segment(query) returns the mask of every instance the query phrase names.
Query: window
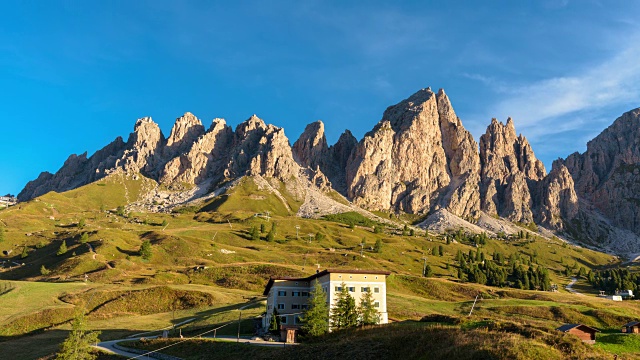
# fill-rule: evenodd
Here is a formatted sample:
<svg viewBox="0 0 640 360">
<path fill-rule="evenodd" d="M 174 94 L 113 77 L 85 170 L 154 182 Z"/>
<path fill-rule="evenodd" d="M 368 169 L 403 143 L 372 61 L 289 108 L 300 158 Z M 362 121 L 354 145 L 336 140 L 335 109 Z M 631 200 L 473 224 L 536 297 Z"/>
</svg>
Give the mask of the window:
<svg viewBox="0 0 640 360">
<path fill-rule="evenodd" d="M 352 279 L 352 275 L 350 275 L 349 278 Z"/>
<path fill-rule="evenodd" d="M 355 292 L 355 287 L 348 287 L 348 291 L 351 292 Z"/>
<path fill-rule="evenodd" d="M 302 292 L 302 296 L 304 297 L 308 297 L 309 296 L 309 292 Z"/>
<path fill-rule="evenodd" d="M 379 288 L 377 287 L 374 288 L 374 293 L 379 293 Z"/>
<path fill-rule="evenodd" d="M 299 316 L 295 316 L 294 319 L 294 324 L 298 324 L 302 323 L 302 322 Z"/>
<path fill-rule="evenodd" d="M 364 276 L 364 279 L 367 279 L 367 276 Z"/>
<path fill-rule="evenodd" d="M 370 288 L 368 287 L 361 287 L 361 292 L 370 292 Z"/>
<path fill-rule="evenodd" d="M 342 291 L 342 287 L 340 286 L 335 286 L 335 291 L 338 292 Z"/>
<path fill-rule="evenodd" d="M 297 282 L 295 282 L 295 284 L 297 287 L 299 283 Z"/>
<path fill-rule="evenodd" d="M 284 310 L 285 308 L 285 304 L 277 304 L 277 309 L 280 310 Z"/>
<path fill-rule="evenodd" d="M 286 296 L 286 291 L 278 291 L 278 296 Z"/>
<path fill-rule="evenodd" d="M 378 278 L 378 276 L 375 276 L 376 281 Z"/>
<path fill-rule="evenodd" d="M 272 305 L 269 305 L 268 308 L 270 311 L 272 307 Z"/>
<path fill-rule="evenodd" d="M 339 278 L 342 278 L 342 275 L 339 275 Z"/>
<path fill-rule="evenodd" d="M 300 309 L 300 304 L 292 304 L 291 307 L 292 310 L 296 310 Z"/>
<path fill-rule="evenodd" d="M 292 296 L 297 297 L 298 297 L 302 294 L 301 293 L 300 291 L 293 291 L 292 294 Z"/>
<path fill-rule="evenodd" d="M 302 306 L 301 304 L 301 309 L 305 310 L 308 309 L 308 305 L 307 304 L 303 304 Z"/>
<path fill-rule="evenodd" d="M 374 306 L 375 308 L 379 308 L 380 306 L 380 304 L 377 300 L 375 303 L 374 301 Z"/>
<path fill-rule="evenodd" d="M 287 324 L 287 317 L 286 315 L 284 316 L 279 317 L 281 318 L 281 324 Z"/>
</svg>

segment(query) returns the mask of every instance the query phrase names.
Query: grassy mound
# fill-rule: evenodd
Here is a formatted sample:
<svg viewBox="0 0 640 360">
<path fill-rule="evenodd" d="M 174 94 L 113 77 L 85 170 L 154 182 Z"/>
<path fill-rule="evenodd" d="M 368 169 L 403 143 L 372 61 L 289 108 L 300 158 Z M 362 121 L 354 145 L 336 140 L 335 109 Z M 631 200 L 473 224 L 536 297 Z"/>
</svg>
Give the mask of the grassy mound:
<svg viewBox="0 0 640 360">
<path fill-rule="evenodd" d="M 270 277 L 292 276 L 299 277 L 309 276 L 298 270 L 286 267 L 274 265 L 268 265 L 263 265 L 228 266 L 211 268 L 199 270 L 191 270 L 188 274 L 193 283 L 206 284 L 214 284 L 228 288 L 245 289 L 259 292 L 263 291 Z"/>
<path fill-rule="evenodd" d="M 422 323 L 407 322 L 365 329 L 355 329 L 335 332 L 315 339 L 311 339 L 302 345 L 285 348 L 265 349 L 238 344 L 217 342 L 210 340 L 192 340 L 167 348 L 162 352 L 188 359 L 279 359 L 284 358 L 311 359 L 470 359 L 610 359 L 610 355 L 599 349 L 586 345 L 576 338 L 559 333 L 550 333 L 502 324 L 493 329 L 486 328 L 482 329 L 463 330 L 456 326 L 435 326 Z M 178 342 L 170 340 L 152 340 L 122 343 L 125 346 L 153 350 Z"/>
</svg>

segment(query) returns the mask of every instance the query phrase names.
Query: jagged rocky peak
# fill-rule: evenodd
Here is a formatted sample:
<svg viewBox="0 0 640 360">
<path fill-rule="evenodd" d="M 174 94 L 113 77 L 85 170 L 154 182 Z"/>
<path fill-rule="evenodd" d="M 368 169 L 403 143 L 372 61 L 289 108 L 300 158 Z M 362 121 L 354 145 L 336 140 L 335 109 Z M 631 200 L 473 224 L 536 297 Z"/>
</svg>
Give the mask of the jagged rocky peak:
<svg viewBox="0 0 640 360">
<path fill-rule="evenodd" d="M 208 131 L 191 144 L 190 149 L 185 153 L 168 161 L 164 167 L 160 182 L 166 184 L 199 184 L 209 180 L 216 182 L 221 180 L 222 167 L 225 163 L 224 159 L 233 137 L 233 132 L 224 119 L 216 118 L 213 121 Z"/>
<path fill-rule="evenodd" d="M 544 178 L 546 171 L 543 163 L 537 159 L 527 139 L 522 135 L 516 136 L 515 126 L 512 118 L 509 117 L 506 124 L 499 122 L 494 118 L 484 134 L 480 138 L 480 158 L 482 166 L 482 178 L 488 177 L 500 180 L 518 172 L 522 172 L 527 179 L 540 180 Z"/>
<path fill-rule="evenodd" d="M 189 148 L 194 141 L 205 133 L 205 129 L 200 120 L 196 116 L 189 112 L 187 112 L 181 117 L 177 118 L 175 123 L 167 140 L 167 148 L 170 154 L 166 154 L 169 156 L 182 152 Z"/>
<path fill-rule="evenodd" d="M 579 210 L 579 200 L 574 188 L 574 182 L 568 169 L 563 165 L 561 161 L 554 161 L 551 172 L 546 176 L 541 185 L 541 201 L 540 210 L 536 222 L 553 229 L 560 230 L 565 230 L 565 223 L 570 222 L 577 217 Z"/>
<path fill-rule="evenodd" d="M 575 182 L 575 188 L 579 197 L 585 200 L 608 218 L 612 224 L 640 235 L 640 179 L 640 107 L 622 114 L 615 122 L 587 144 L 587 150 L 584 154 L 575 153 L 569 156 L 563 163 L 571 174 Z"/>
<path fill-rule="evenodd" d="M 347 166 L 347 193 L 356 203 L 374 210 L 397 210 L 415 213 L 423 213 L 433 209 L 444 207 L 461 216 L 467 215 L 479 209 L 479 198 L 474 193 L 474 179 L 468 186 L 462 181 L 450 186 L 453 177 L 461 176 L 477 179 L 478 165 L 477 152 L 475 142 L 456 116 L 446 95 L 442 89 L 437 96 L 429 88 L 421 90 L 385 111 L 382 119 L 371 132 L 367 133 L 353 151 Z"/>
<path fill-rule="evenodd" d="M 324 125 L 322 121 L 318 120 L 318 121 L 308 124 L 298 140 L 293 144 L 293 151 L 294 157 L 301 166 L 315 169 L 320 166 L 327 156 L 328 148 L 324 130 Z"/>
<path fill-rule="evenodd" d="M 494 118 L 480 139 L 481 184 L 480 188 L 482 201 L 481 208 L 491 214 L 497 214 L 510 220 L 521 222 L 532 222 L 535 216 L 531 210 L 535 199 L 531 196 L 537 189 L 535 182 L 541 181 L 545 176 L 546 171 L 542 162 L 537 159 L 527 139 L 523 135 L 517 136 L 513 119 L 509 117 L 505 125 Z"/>
</svg>

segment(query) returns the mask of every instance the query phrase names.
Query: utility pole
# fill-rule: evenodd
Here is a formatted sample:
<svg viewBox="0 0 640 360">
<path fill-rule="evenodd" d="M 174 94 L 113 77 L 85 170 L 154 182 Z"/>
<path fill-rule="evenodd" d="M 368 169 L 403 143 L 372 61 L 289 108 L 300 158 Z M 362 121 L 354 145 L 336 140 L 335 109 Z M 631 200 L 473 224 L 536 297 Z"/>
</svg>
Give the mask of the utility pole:
<svg viewBox="0 0 640 360">
<path fill-rule="evenodd" d="M 365 243 L 363 241 L 361 244 L 360 242 L 361 250 L 360 256 L 363 257 L 363 251 Z"/>
<path fill-rule="evenodd" d="M 241 319 L 242 313 L 241 315 L 242 310 L 240 310 L 239 318 L 238 323 L 237 338 L 237 342 L 239 342 L 240 332 Z"/>
<path fill-rule="evenodd" d="M 422 258 L 424 260 L 423 271 L 423 277 L 426 277 L 426 268 L 427 262 L 427 258 L 426 256 Z"/>
<path fill-rule="evenodd" d="M 311 243 L 313 236 L 315 235 L 311 233 L 308 234 L 309 238 L 309 243 Z"/>
<path fill-rule="evenodd" d="M 299 236 L 298 234 L 300 227 L 299 225 L 298 225 L 295 226 L 296 232 L 296 237 L 298 240 Z"/>
</svg>

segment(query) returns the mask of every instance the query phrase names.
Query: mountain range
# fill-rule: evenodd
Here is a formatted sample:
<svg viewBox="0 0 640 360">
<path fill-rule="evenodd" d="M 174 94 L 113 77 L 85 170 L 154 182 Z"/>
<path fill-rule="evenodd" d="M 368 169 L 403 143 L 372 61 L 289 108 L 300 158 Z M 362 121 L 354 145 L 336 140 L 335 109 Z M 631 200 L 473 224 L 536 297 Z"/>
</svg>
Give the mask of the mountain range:
<svg viewBox="0 0 640 360">
<path fill-rule="evenodd" d="M 416 214 L 419 226 L 432 227 L 443 221 L 475 231 L 512 232 L 505 222 L 552 233 L 588 245 L 630 256 L 640 252 L 640 108 L 624 114 L 588 144 L 586 152 L 554 161 L 550 173 L 536 156 L 526 137 L 517 134 L 514 121 L 510 118 L 504 124 L 493 118 L 478 143 L 456 115 L 448 97 L 442 89 L 435 93 L 429 87 L 386 109 L 380 121 L 359 141 L 347 129 L 332 146 L 327 145 L 323 122 L 310 123 L 293 146 L 281 128 L 268 124 L 254 115 L 233 129 L 222 119 L 214 119 L 208 129 L 190 112 L 177 119 L 168 138 L 151 118 L 139 119 L 126 142 L 120 137 L 92 155 L 71 155 L 56 174 L 44 172 L 36 179 L 28 183 L 18 196 L 19 201 L 27 201 L 51 191 L 61 192 L 71 190 L 114 174 L 145 177 L 155 180 L 156 185 L 144 198 L 132 200 L 130 206 L 140 206 L 149 211 L 163 211 L 218 195 L 237 180 L 246 176 L 260 179 L 260 184 L 279 195 L 285 190 L 303 203 L 296 215 L 313 217 L 355 209 L 376 217 L 379 212 Z"/>
</svg>

